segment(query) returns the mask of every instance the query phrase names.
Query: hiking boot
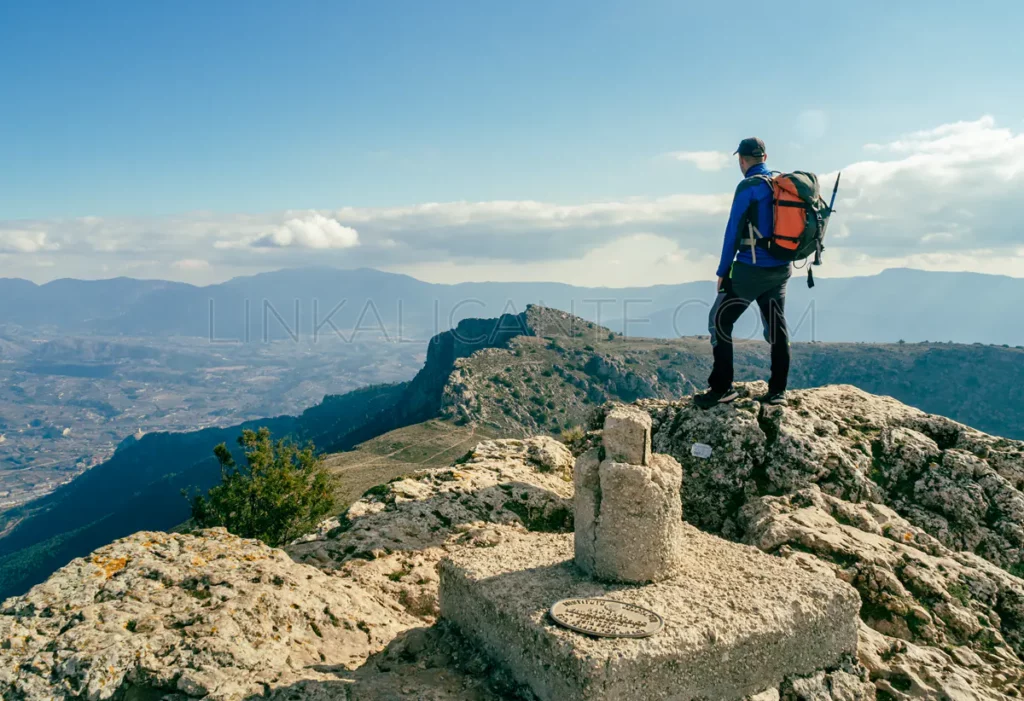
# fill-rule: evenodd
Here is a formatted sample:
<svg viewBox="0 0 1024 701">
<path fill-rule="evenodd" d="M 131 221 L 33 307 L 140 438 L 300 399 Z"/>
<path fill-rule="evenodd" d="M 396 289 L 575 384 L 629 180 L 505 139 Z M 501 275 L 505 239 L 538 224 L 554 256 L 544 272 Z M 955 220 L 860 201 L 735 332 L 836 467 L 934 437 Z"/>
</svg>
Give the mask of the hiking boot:
<svg viewBox="0 0 1024 701">
<path fill-rule="evenodd" d="M 737 398 L 738 394 L 733 387 L 729 387 L 726 391 L 721 391 L 709 390 L 701 394 L 694 396 L 693 402 L 698 408 L 705 409 L 709 409 L 720 404 L 725 404 L 731 402 Z"/>
<path fill-rule="evenodd" d="M 757 398 L 757 399 L 762 405 L 777 406 L 784 406 L 788 404 L 788 398 L 785 389 L 784 391 L 773 393 L 768 393 Z"/>
</svg>

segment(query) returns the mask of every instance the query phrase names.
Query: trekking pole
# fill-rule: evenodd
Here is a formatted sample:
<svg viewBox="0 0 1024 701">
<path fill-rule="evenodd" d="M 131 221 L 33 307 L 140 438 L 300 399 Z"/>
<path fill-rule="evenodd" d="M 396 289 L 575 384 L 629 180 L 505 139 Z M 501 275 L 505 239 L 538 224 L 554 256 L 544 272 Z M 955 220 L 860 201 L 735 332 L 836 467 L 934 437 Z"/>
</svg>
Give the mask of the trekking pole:
<svg viewBox="0 0 1024 701">
<path fill-rule="evenodd" d="M 828 217 L 825 222 L 817 242 L 813 265 L 822 265 L 821 254 L 823 249 L 822 242 L 824 238 L 828 223 L 834 211 L 834 205 L 836 198 L 841 176 L 841 170 L 837 175 L 828 209 Z"/>
</svg>

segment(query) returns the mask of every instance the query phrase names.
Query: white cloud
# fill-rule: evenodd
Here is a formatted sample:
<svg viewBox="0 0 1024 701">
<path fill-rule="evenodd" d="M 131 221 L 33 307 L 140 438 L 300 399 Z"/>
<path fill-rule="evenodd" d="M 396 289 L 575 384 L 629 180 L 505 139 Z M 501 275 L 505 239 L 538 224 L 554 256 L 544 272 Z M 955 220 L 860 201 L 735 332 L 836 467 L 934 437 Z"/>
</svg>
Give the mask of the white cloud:
<svg viewBox="0 0 1024 701">
<path fill-rule="evenodd" d="M 734 162 L 734 157 L 726 152 L 712 151 L 678 151 L 666 154 L 666 156 L 678 161 L 691 163 L 702 171 L 718 171 L 725 168 Z"/>
<path fill-rule="evenodd" d="M 964 121 L 943 125 L 933 129 L 914 132 L 889 144 L 881 145 L 879 149 L 900 153 L 916 153 L 923 152 L 940 153 L 961 152 L 967 150 L 976 154 L 980 147 L 991 146 L 997 149 L 1003 145 L 1008 137 L 1013 137 L 1009 129 L 996 129 L 993 116 L 985 116 L 975 121 Z"/>
<path fill-rule="evenodd" d="M 0 252 L 11 253 L 33 253 L 58 250 L 60 247 L 59 243 L 48 240 L 48 232 L 39 230 L 11 229 L 0 228 Z"/>
<path fill-rule="evenodd" d="M 345 208 L 336 210 L 335 217 L 342 222 L 368 227 L 376 231 L 390 231 L 407 235 L 410 229 L 422 232 L 442 230 L 458 230 L 466 226 L 478 231 L 483 226 L 488 232 L 522 234 L 524 229 L 548 232 L 581 229 L 590 230 L 655 223 L 679 222 L 689 217 L 728 211 L 729 197 L 720 195 L 690 195 L 682 194 L 658 198 L 635 197 L 623 200 L 567 205 L 530 201 L 505 201 L 430 203 L 405 207 L 374 209 Z"/>
<path fill-rule="evenodd" d="M 207 212 L 159 218 L 96 218 L 0 222 L 0 275 L 27 275 L 23 254 L 40 254 L 56 263 L 49 277 L 130 274 L 207 281 L 260 270 L 306 264 L 381 267 L 435 279 L 541 279 L 619 285 L 707 278 L 718 254 L 732 191 L 713 195 L 683 194 L 573 203 L 512 200 L 435 202 L 394 207 L 222 215 Z M 1024 217 L 1024 131 L 999 126 L 991 116 L 914 132 L 870 149 L 870 158 L 845 166 L 836 215 L 831 224 L 823 275 L 845 275 L 902 265 L 936 268 L 998 270 L 1024 276 L 1024 256 L 1019 247 L 1019 223 Z M 829 191 L 834 174 L 822 174 L 822 189 Z"/>
<path fill-rule="evenodd" d="M 923 253 L 1012 248 L 1019 239 L 1019 223 L 1024 216 L 1024 201 L 1018 196 L 1024 186 L 1024 134 L 997 127 L 992 116 L 973 121 L 955 123 L 913 133 L 886 144 L 874 144 L 873 152 L 891 156 L 888 160 L 863 161 L 844 167 L 837 216 L 848 234 L 842 244 L 873 255 L 909 257 Z M 823 176 L 824 186 L 829 185 L 835 173 Z"/>
<path fill-rule="evenodd" d="M 257 247 L 319 249 L 343 249 L 359 245 L 359 238 L 356 230 L 341 224 L 336 220 L 315 212 L 305 216 L 289 219 L 271 233 L 257 239 L 251 244 Z"/>
</svg>

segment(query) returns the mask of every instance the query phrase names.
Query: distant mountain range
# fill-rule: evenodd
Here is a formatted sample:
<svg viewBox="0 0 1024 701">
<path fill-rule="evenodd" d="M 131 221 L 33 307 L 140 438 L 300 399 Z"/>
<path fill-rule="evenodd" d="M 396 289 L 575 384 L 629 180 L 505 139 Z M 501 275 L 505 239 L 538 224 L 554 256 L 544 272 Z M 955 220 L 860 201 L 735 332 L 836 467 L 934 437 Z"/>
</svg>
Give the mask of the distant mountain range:
<svg viewBox="0 0 1024 701">
<path fill-rule="evenodd" d="M 554 283 L 494 283 L 430 284 L 407 276 L 366 269 L 303 268 L 264 273 L 203 287 L 173 282 L 119 278 L 99 281 L 57 280 L 41 285 L 18 279 L 0 279 L 0 323 L 30 328 L 52 327 L 61 331 L 113 335 L 156 336 L 178 335 L 204 337 L 223 342 L 285 339 L 294 334 L 323 336 L 338 333 L 347 338 L 356 329 L 363 339 L 384 331 L 394 340 L 425 340 L 467 318 L 496 317 L 503 313 L 518 313 L 531 303 L 565 310 L 628 335 L 665 338 L 706 333 L 708 307 L 714 296 L 713 282 L 700 282 L 635 288 L 580 287 Z M 796 272 L 789 288 L 789 314 L 795 340 L 887 342 L 952 341 L 960 343 L 1024 345 L 1024 279 L 969 273 L 952 273 L 891 269 L 870 277 L 820 278 L 814 290 L 807 290 L 801 270 Z M 757 322 L 752 313 L 740 328 L 741 334 L 757 337 Z"/>
</svg>

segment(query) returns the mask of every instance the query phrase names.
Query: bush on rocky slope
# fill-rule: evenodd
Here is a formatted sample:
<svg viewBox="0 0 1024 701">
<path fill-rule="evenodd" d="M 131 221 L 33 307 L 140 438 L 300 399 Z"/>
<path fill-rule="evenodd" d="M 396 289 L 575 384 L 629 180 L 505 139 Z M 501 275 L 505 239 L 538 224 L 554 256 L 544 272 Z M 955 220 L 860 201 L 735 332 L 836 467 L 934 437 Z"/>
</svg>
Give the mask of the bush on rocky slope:
<svg viewBox="0 0 1024 701">
<path fill-rule="evenodd" d="M 221 483 L 212 487 L 207 495 L 196 493 L 190 498 L 192 519 L 199 528 L 223 526 L 230 532 L 243 537 L 257 538 L 273 546 L 283 545 L 312 530 L 320 521 L 334 510 L 336 476 L 326 470 L 312 443 L 302 448 L 286 440 L 272 442 L 269 429 L 262 427 L 256 431 L 245 430 L 237 441 L 245 452 L 246 466 L 239 466 L 223 443 L 213 449 L 221 470 Z"/>
</svg>

